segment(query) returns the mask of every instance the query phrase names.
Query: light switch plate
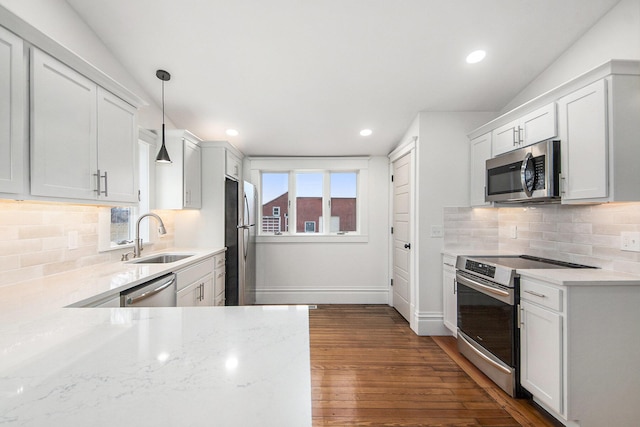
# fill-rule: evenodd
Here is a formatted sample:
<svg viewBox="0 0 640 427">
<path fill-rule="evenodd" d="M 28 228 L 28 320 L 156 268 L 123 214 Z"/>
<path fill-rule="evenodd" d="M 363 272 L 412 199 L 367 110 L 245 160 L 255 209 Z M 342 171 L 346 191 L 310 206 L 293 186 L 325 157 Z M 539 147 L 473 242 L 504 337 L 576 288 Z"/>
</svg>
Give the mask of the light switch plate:
<svg viewBox="0 0 640 427">
<path fill-rule="evenodd" d="M 516 239 L 517 237 L 517 226 L 515 225 L 513 225 L 509 227 L 509 234 L 511 239 Z"/>
<path fill-rule="evenodd" d="M 431 232 L 430 236 L 433 238 L 440 238 L 444 236 L 444 230 L 442 225 L 432 225 L 431 228 Z"/>
</svg>

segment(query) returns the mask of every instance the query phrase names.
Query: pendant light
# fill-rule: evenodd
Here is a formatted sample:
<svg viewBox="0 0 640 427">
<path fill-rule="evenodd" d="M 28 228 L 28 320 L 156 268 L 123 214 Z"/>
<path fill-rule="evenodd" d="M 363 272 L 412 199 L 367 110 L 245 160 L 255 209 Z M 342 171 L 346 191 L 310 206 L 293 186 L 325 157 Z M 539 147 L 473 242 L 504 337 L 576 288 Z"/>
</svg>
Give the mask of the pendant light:
<svg viewBox="0 0 640 427">
<path fill-rule="evenodd" d="M 166 148 L 165 141 L 165 113 L 164 109 L 165 105 L 164 98 L 164 82 L 170 80 L 171 76 L 167 71 L 163 70 L 157 70 L 156 75 L 162 82 L 162 113 L 163 117 L 162 124 L 162 142 L 161 147 L 156 158 L 156 163 L 172 163 Z"/>
</svg>

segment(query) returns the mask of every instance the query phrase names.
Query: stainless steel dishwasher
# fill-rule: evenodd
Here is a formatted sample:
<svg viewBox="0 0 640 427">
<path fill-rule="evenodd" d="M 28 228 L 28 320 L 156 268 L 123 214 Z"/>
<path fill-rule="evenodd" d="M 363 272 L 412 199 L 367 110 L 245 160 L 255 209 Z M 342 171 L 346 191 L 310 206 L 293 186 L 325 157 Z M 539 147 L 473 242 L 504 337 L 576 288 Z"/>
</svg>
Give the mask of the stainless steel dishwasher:
<svg viewBox="0 0 640 427">
<path fill-rule="evenodd" d="M 176 307 L 176 274 L 169 274 L 142 284 L 134 288 L 125 291 L 121 293 L 121 307 Z"/>
</svg>

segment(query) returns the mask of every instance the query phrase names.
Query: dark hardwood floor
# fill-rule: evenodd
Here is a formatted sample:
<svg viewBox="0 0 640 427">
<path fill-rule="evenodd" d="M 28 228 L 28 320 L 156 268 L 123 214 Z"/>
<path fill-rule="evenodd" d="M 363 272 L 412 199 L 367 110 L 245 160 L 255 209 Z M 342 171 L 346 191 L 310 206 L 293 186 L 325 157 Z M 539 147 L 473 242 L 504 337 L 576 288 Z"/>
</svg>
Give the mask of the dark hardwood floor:
<svg viewBox="0 0 640 427">
<path fill-rule="evenodd" d="M 329 426 L 556 426 L 543 416 L 526 400 L 510 398 L 457 352 L 454 337 L 420 337 L 410 330 L 408 324 L 393 308 L 383 305 L 322 305 L 310 311 L 310 333 L 312 380 L 313 427 Z"/>
</svg>

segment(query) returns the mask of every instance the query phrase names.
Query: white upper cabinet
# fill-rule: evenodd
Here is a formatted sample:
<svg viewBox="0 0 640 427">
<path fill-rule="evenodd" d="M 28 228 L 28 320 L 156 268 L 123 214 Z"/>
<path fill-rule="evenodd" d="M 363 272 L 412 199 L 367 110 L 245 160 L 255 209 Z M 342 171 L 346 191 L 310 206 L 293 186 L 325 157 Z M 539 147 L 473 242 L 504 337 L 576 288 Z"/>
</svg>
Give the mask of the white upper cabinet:
<svg viewBox="0 0 640 427">
<path fill-rule="evenodd" d="M 486 160 L 491 158 L 492 148 L 492 134 L 489 132 L 470 141 L 470 207 L 490 205 L 490 202 L 485 202 L 486 186 Z"/>
<path fill-rule="evenodd" d="M 601 80 L 560 99 L 558 103 L 561 128 L 560 132 L 562 160 L 562 196 L 564 201 L 607 197 L 608 183 L 608 138 L 606 125 L 607 101 L 606 80 Z"/>
<path fill-rule="evenodd" d="M 492 150 L 494 156 L 539 142 L 548 139 L 553 138 L 557 136 L 556 104 L 552 102 L 516 120 L 510 122 L 493 130 L 492 135 Z"/>
<path fill-rule="evenodd" d="M 226 150 L 225 155 L 225 171 L 226 175 L 234 179 L 239 181 L 241 176 L 241 160 L 233 154 L 230 151 Z"/>
<path fill-rule="evenodd" d="M 32 47 L 31 59 L 31 193 L 38 196 L 133 203 L 137 202 L 137 128 L 135 108 L 99 87 L 95 83 L 48 55 Z"/>
<path fill-rule="evenodd" d="M 562 203 L 590 203 L 640 201 L 640 174 L 638 170 L 637 162 L 640 157 L 640 145 L 638 141 L 640 130 L 640 77 L 636 75 L 612 75 L 577 90 L 559 100 L 559 119 L 562 160 Z"/>
<path fill-rule="evenodd" d="M 32 48 L 31 53 L 31 191 L 33 195 L 82 199 L 95 199 L 97 195 L 97 106 L 96 97 L 97 87 L 93 82 L 41 51 Z"/>
<path fill-rule="evenodd" d="M 201 208 L 202 202 L 202 184 L 201 147 L 197 144 L 189 140 L 185 140 L 184 147 L 184 162 L 185 166 L 184 177 L 184 206 L 187 208 Z"/>
<path fill-rule="evenodd" d="M 138 168 L 137 122 L 137 112 L 135 108 L 109 92 L 99 87 L 98 92 L 98 165 L 103 176 L 108 173 L 106 178 L 107 188 L 101 188 L 101 197 L 108 200 L 131 202 L 138 202 L 139 179 Z"/>
<path fill-rule="evenodd" d="M 21 39 L 10 32 L 0 28 L 0 192 L 11 193 L 19 193 L 23 191 L 24 179 L 24 150 L 25 146 L 24 133 L 25 117 L 24 89 L 27 85 L 23 57 L 23 43 Z"/>
<path fill-rule="evenodd" d="M 186 130 L 170 130 L 165 132 L 165 141 L 167 150 L 172 163 L 168 164 L 156 163 L 156 209 L 200 209 L 202 202 L 201 188 L 202 184 L 202 172 L 200 139 Z"/>
</svg>

